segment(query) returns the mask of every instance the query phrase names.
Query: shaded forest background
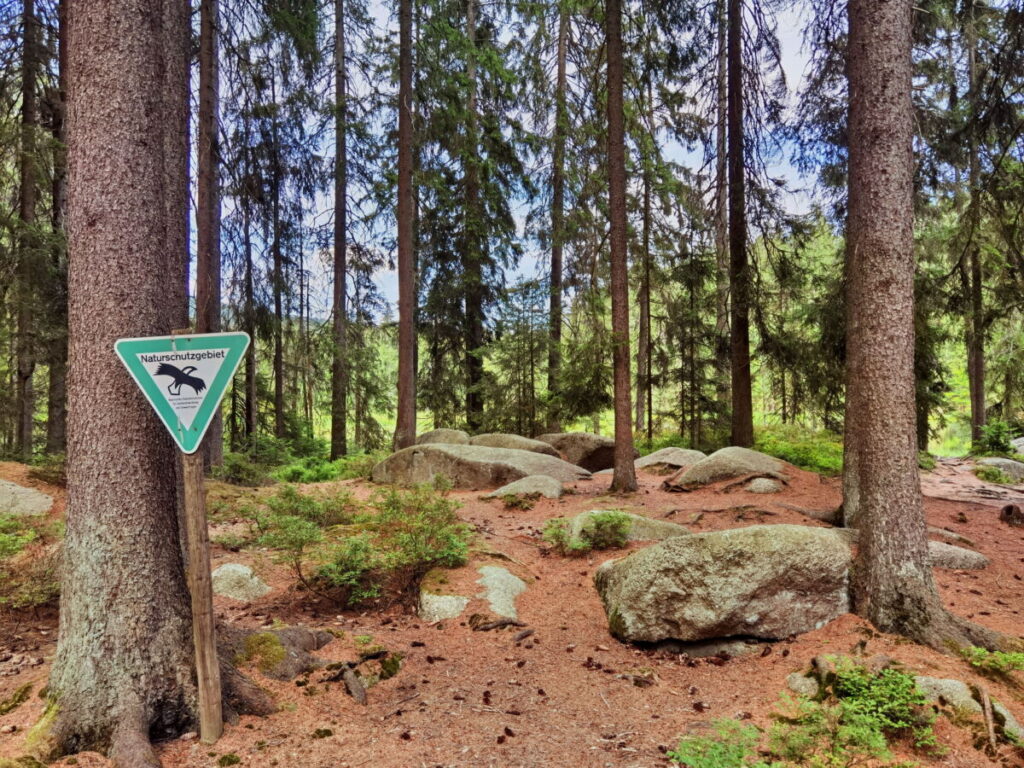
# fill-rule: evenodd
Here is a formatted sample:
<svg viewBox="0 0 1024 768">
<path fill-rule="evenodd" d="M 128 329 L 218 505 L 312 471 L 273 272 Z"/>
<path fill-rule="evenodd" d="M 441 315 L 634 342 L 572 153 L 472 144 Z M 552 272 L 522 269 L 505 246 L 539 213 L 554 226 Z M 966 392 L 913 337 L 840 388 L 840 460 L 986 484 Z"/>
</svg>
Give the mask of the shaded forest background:
<svg viewBox="0 0 1024 768">
<path fill-rule="evenodd" d="M 395 425 L 398 338 L 395 309 L 382 290 L 382 274 L 397 267 L 400 145 L 411 144 L 417 426 L 534 434 L 573 427 L 608 432 L 613 398 L 604 3 L 431 0 L 378 6 L 361 0 L 204 0 L 194 9 L 192 271 L 193 321 L 198 331 L 245 329 L 255 344 L 224 404 L 223 447 L 273 463 L 278 454 L 338 456 L 390 448 Z M 642 442 L 707 447 L 743 442 L 746 425 L 762 440 L 785 439 L 788 429 L 843 431 L 846 162 L 845 13 L 839 3 L 624 2 L 623 41 L 633 427 Z M 942 2 L 923 3 L 915 14 L 916 368 L 919 448 L 964 453 L 976 441 L 1024 431 L 1024 96 L 1024 20 L 1018 3 Z M 64 48 L 66 0 L 26 0 L 0 4 L 0 420 L 0 456 L 37 461 L 64 451 L 67 312 L 66 204 Z M 798 91 L 790 92 L 782 73 L 778 15 L 801 8 L 809 66 Z M 411 132 L 399 135 L 399 11 L 411 19 Z M 815 182 L 810 209 L 794 215 L 780 163 L 791 163 Z"/>
</svg>

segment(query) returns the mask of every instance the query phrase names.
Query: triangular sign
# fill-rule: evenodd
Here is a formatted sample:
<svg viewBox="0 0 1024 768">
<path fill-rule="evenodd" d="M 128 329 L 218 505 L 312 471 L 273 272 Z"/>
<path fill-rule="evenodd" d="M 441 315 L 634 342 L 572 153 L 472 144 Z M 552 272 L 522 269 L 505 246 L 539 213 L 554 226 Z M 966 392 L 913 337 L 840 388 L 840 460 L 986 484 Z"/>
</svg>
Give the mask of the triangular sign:
<svg viewBox="0 0 1024 768">
<path fill-rule="evenodd" d="M 221 333 L 121 339 L 115 343 L 115 351 L 182 451 L 189 454 L 197 450 L 235 373 L 250 342 L 249 334 L 242 332 Z"/>
</svg>

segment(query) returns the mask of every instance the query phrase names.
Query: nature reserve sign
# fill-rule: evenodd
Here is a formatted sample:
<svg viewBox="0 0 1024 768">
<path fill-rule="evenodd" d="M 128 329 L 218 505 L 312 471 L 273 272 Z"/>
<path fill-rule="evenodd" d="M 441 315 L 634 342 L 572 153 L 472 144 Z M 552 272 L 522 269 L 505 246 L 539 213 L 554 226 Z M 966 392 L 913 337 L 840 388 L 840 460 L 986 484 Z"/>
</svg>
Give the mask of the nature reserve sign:
<svg viewBox="0 0 1024 768">
<path fill-rule="evenodd" d="M 191 454 L 197 450 L 237 369 L 250 342 L 248 334 L 241 332 L 166 336 L 117 340 L 115 351 L 154 409 L 182 452 Z"/>
</svg>

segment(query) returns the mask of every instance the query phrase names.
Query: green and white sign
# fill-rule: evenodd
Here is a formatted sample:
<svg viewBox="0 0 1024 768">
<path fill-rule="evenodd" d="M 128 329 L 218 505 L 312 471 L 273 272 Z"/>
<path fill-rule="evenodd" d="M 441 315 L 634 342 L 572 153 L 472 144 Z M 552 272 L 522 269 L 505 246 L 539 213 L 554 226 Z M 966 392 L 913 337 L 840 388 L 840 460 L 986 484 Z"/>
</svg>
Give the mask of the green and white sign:
<svg viewBox="0 0 1024 768">
<path fill-rule="evenodd" d="M 248 334 L 241 332 L 120 339 L 115 344 L 115 351 L 182 451 L 190 454 L 197 450 L 238 367 L 250 342 Z"/>
</svg>

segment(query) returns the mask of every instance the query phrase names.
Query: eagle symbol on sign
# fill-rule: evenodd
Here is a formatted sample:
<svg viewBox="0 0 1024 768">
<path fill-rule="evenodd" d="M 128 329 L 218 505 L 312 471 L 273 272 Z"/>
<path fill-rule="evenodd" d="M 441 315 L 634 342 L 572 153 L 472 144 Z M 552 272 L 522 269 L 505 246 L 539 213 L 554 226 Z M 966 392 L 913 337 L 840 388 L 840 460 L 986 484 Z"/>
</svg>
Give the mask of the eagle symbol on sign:
<svg viewBox="0 0 1024 768">
<path fill-rule="evenodd" d="M 182 386 L 190 386 L 198 396 L 206 387 L 205 381 L 199 377 L 190 375 L 193 372 L 197 370 L 195 366 L 188 366 L 182 369 L 176 367 L 167 363 L 161 363 L 157 369 L 155 376 L 169 376 L 174 380 L 168 385 L 167 389 L 170 394 L 176 396 L 180 396 Z"/>
</svg>

